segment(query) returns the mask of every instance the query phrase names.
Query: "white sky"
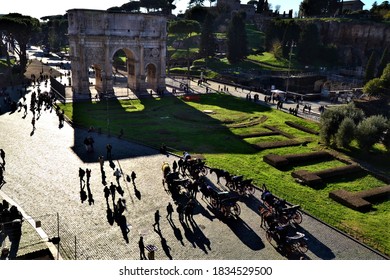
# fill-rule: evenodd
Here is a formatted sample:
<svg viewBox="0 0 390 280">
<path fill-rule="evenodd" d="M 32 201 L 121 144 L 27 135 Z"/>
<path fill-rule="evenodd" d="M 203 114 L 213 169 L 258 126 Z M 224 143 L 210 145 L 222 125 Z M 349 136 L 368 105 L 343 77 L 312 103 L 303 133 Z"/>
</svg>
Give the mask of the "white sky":
<svg viewBox="0 0 390 280">
<path fill-rule="evenodd" d="M 40 18 L 44 16 L 52 15 L 65 14 L 67 10 L 75 8 L 80 8 L 104 10 L 114 6 L 120 6 L 129 1 L 123 0 L 107 0 L 105 1 L 99 0 L 25 0 L 2 0 L 0 7 L 0 14 L 7 14 L 13 12 L 31 16 L 36 18 Z M 280 12 L 291 10 L 297 11 L 302 0 L 268 0 L 273 9 L 278 5 L 280 5 Z M 175 4 L 177 7 L 176 13 L 181 10 L 184 11 L 188 4 L 189 0 L 176 0 Z M 370 9 L 375 0 L 363 0 L 361 1 L 366 4 L 363 9 Z M 241 0 L 242 5 L 246 3 L 250 0 Z M 205 0 L 204 5 L 209 6 L 209 1 Z M 378 0 L 378 5 L 384 1 Z"/>
</svg>

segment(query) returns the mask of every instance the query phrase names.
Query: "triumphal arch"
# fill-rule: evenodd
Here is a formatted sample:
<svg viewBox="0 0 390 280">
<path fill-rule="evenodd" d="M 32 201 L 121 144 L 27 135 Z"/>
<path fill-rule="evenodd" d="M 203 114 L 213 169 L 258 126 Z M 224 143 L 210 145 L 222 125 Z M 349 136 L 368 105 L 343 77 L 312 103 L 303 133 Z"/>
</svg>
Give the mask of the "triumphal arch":
<svg viewBox="0 0 390 280">
<path fill-rule="evenodd" d="M 166 53 L 166 18 L 158 15 L 140 14 L 83 9 L 73 9 L 67 11 L 69 24 L 68 30 L 72 76 L 72 89 L 74 93 L 89 94 L 91 83 L 91 72 L 94 77 L 95 89 L 100 93 L 110 93 L 114 92 L 113 71 L 117 71 L 113 66 L 115 53 L 121 49 L 125 55 L 125 62 L 126 66 L 123 72 L 127 78 L 127 87 L 137 92 L 149 89 L 157 90 L 165 87 Z"/>
</svg>

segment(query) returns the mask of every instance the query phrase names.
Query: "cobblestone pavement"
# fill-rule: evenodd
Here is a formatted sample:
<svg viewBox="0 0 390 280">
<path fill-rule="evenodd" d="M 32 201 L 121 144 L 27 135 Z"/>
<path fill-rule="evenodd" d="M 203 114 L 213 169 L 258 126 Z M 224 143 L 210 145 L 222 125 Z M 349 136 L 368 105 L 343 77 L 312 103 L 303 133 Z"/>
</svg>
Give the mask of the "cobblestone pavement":
<svg viewBox="0 0 390 280">
<path fill-rule="evenodd" d="M 55 112 L 44 111 L 36 123 L 36 129 L 32 130 L 31 111 L 24 119 L 21 112 L 7 113 L 0 116 L 0 147 L 6 151 L 5 177 L 7 182 L 0 191 L 0 195 L 5 194 L 12 198 L 22 209 L 36 221 L 41 221 L 43 229 L 49 237 L 56 236 L 59 229 L 61 240 L 61 246 L 68 249 L 61 252 L 63 258 L 92 259 L 139 259 L 138 241 L 140 234 L 144 236 L 145 245 L 151 244 L 157 246 L 156 259 L 242 260 L 267 259 L 273 260 L 286 259 L 265 239 L 265 230 L 260 227 L 260 218 L 257 212 L 260 201 L 260 190 L 254 196 L 245 198 L 238 202 L 241 207 L 241 214 L 237 219 L 223 220 L 198 193 L 195 210 L 194 222 L 180 223 L 175 210 L 171 223 L 166 217 L 166 207 L 169 202 L 176 204 L 170 194 L 163 188 L 161 167 L 163 162 L 171 163 L 177 158 L 172 155 L 166 156 L 151 148 L 138 144 L 72 127 L 67 123 L 60 129 Z M 385 259 L 381 255 L 314 219 L 304 214 L 300 230 L 306 234 L 309 240 L 309 250 L 305 258 L 312 259 L 366 259 Z M 108 161 L 103 164 L 107 182 L 115 184 L 114 169 L 119 168 L 126 176 L 135 170 L 137 177 L 134 185 L 126 180 L 124 175 L 120 180 L 127 206 L 124 215 L 129 231 L 126 241 L 119 226 L 112 222 L 111 212 L 113 208 L 111 196 L 107 203 L 104 197 L 101 171 L 98 156 L 106 156 L 106 143 L 113 145 L 111 167 Z M 80 195 L 80 183 L 78 171 L 80 167 L 91 169 L 90 189 L 83 188 L 90 196 L 91 205 L 86 198 L 82 203 Z M 95 139 L 95 152 L 86 153 L 83 140 L 88 134 Z M 154 229 L 154 214 L 157 209 L 161 214 L 160 231 Z M 215 183 L 217 179 L 209 175 L 209 179 Z"/>
</svg>

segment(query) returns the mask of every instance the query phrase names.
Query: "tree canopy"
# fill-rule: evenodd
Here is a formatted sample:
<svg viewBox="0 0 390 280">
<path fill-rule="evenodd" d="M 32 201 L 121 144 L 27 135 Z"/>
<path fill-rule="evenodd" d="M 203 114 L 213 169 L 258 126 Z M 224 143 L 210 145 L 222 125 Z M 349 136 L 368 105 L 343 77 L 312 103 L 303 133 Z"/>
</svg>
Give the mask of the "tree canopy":
<svg viewBox="0 0 390 280">
<path fill-rule="evenodd" d="M 20 68 L 21 73 L 24 73 L 27 63 L 27 46 L 34 33 L 35 32 L 39 31 L 40 24 L 38 19 L 16 13 L 11 13 L 7 15 L 0 16 L 0 28 L 2 36 L 2 40 L 0 40 L 0 44 L 8 44 L 12 47 L 13 51 L 17 54 L 19 58 Z M 9 61 L 9 58 L 6 59 Z M 7 54 L 8 57 L 8 51 Z"/>
</svg>

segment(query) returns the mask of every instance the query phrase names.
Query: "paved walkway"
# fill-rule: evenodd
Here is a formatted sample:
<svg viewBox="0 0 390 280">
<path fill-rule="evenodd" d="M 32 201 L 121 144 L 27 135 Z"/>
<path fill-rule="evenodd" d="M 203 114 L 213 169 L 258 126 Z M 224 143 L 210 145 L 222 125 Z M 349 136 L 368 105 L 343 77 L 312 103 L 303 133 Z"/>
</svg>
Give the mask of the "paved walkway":
<svg viewBox="0 0 390 280">
<path fill-rule="evenodd" d="M 259 226 L 260 218 L 256 210 L 260 204 L 260 191 L 252 197 L 244 198 L 239 202 L 242 212 L 238 219 L 223 220 L 198 193 L 193 223 L 180 223 L 176 211 L 171 222 L 166 217 L 166 207 L 169 202 L 176 203 L 162 185 L 162 175 L 161 166 L 164 161 L 172 164 L 176 157 L 163 155 L 155 150 L 138 144 L 72 127 L 67 124 L 59 129 L 57 117 L 54 112 L 44 111 L 36 123 L 36 129 L 32 130 L 30 111 L 26 118 L 22 118 L 22 112 L 7 113 L 0 116 L 0 147 L 6 151 L 6 183 L 2 188 L 0 193 L 9 196 L 30 216 L 36 221 L 41 221 L 43 229 L 49 237 L 57 236 L 58 228 L 60 233 L 63 258 L 119 260 L 117 259 L 139 259 L 138 239 L 140 235 L 144 236 L 145 245 L 152 244 L 157 246 L 156 259 L 212 260 L 286 259 L 265 239 L 265 231 Z M 305 214 L 300 228 L 309 238 L 309 249 L 306 258 L 331 260 L 354 259 L 374 260 L 385 259 L 381 255 Z M 124 213 L 125 223 L 130 232 L 124 236 L 121 229 L 112 219 L 113 202 L 110 197 L 107 203 L 104 197 L 101 171 L 97 156 L 106 155 L 106 143 L 111 143 L 113 147 L 113 158 L 111 164 L 106 161 L 104 167 L 107 183 L 115 182 L 114 169 L 119 168 L 126 175 L 133 171 L 138 175 L 134 185 L 121 178 L 120 183 L 123 189 L 127 207 Z M 79 167 L 91 169 L 92 173 L 89 189 L 84 187 L 88 197 L 83 203 L 80 194 L 81 189 L 78 174 Z M 89 135 L 95 139 L 95 151 L 87 154 L 82 140 Z M 160 231 L 154 229 L 154 214 L 157 209 L 161 214 Z M 209 176 L 210 180 L 215 183 L 216 178 Z M 119 198 L 118 192 L 114 202 Z"/>
</svg>

